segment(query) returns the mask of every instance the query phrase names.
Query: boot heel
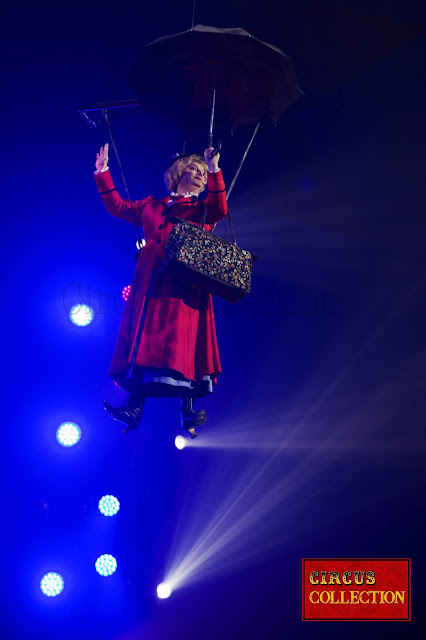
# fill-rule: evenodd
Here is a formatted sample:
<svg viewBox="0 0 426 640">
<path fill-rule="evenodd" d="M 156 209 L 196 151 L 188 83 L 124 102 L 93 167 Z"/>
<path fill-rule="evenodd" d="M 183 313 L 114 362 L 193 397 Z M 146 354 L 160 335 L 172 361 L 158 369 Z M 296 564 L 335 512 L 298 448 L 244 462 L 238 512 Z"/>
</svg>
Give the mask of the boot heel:
<svg viewBox="0 0 426 640">
<path fill-rule="evenodd" d="M 193 400 L 192 396 L 183 395 L 181 399 L 182 404 L 181 407 L 181 422 L 182 428 L 190 434 L 191 439 L 197 438 L 197 434 L 194 427 L 201 426 L 205 424 L 207 420 L 207 415 L 206 411 L 202 409 L 196 412 L 194 411 L 193 404 Z"/>
</svg>

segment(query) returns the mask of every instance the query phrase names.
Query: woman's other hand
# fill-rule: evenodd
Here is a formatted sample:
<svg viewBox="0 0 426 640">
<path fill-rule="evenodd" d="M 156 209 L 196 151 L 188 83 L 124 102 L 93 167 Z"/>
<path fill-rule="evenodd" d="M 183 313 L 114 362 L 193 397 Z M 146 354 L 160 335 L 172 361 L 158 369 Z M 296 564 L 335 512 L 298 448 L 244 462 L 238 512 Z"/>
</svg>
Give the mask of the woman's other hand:
<svg viewBox="0 0 426 640">
<path fill-rule="evenodd" d="M 214 150 L 213 146 L 208 148 L 204 150 L 204 158 L 208 167 L 209 172 L 217 172 L 219 169 L 218 162 L 219 164 L 220 154 L 216 154 L 213 158 L 211 158 L 211 154 Z"/>
<path fill-rule="evenodd" d="M 96 159 L 95 166 L 97 171 L 100 171 L 104 169 L 108 168 L 108 154 L 109 146 L 106 142 L 105 146 L 100 148 L 100 152 L 96 154 Z"/>
</svg>

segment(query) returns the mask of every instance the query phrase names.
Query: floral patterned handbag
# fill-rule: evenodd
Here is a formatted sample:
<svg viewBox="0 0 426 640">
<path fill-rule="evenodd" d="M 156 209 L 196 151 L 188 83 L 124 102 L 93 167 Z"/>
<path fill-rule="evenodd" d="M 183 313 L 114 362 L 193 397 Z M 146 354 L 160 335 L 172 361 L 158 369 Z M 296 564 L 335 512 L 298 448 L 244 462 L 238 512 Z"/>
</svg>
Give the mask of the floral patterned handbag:
<svg viewBox="0 0 426 640">
<path fill-rule="evenodd" d="M 248 294 L 251 288 L 251 280 L 252 266 L 257 257 L 250 252 L 237 246 L 231 217 L 228 210 L 228 214 L 234 241 L 231 243 L 205 230 L 206 209 L 205 207 L 199 226 L 178 218 L 170 218 L 174 225 L 166 244 L 164 256 L 161 267 L 162 272 L 174 273 L 190 285 L 198 287 L 203 291 L 225 299 L 229 302 L 236 303 Z"/>
</svg>

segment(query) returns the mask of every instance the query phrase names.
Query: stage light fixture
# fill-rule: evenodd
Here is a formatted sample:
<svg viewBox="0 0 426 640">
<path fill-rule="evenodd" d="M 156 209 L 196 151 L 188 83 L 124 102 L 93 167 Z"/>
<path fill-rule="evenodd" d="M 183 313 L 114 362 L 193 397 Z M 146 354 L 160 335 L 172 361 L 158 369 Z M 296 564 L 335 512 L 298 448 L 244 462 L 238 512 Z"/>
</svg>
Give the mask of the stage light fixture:
<svg viewBox="0 0 426 640">
<path fill-rule="evenodd" d="M 93 309 L 88 306 L 84 304 L 76 304 L 71 308 L 70 313 L 70 318 L 74 325 L 81 326 L 81 327 L 89 325 L 92 321 L 94 317 L 94 313 Z"/>
<path fill-rule="evenodd" d="M 157 594 L 158 598 L 162 599 L 166 599 L 167 598 L 171 595 L 172 591 L 171 586 L 167 583 L 160 583 L 157 587 Z"/>
<path fill-rule="evenodd" d="M 72 422 L 65 422 L 61 423 L 56 432 L 56 437 L 58 441 L 61 445 L 65 447 L 69 447 L 73 446 L 78 443 L 81 437 L 81 431 L 78 425 Z"/>
<path fill-rule="evenodd" d="M 116 571 L 117 567 L 117 561 L 112 555 L 108 554 L 103 554 L 96 559 L 95 565 L 96 571 L 101 575 L 105 577 L 112 575 Z"/>
<path fill-rule="evenodd" d="M 117 514 L 120 508 L 120 504 L 119 500 L 115 497 L 111 495 L 105 495 L 99 500 L 98 507 L 100 512 L 105 516 L 113 516 Z"/>
<path fill-rule="evenodd" d="M 180 450 L 184 449 L 187 444 L 186 440 L 183 436 L 179 435 L 175 437 L 175 445 L 178 450 Z"/>
<path fill-rule="evenodd" d="M 40 588 L 43 594 L 49 597 L 53 597 L 59 595 L 63 591 L 64 585 L 64 581 L 61 575 L 57 573 L 53 572 L 49 572 L 43 576 L 40 582 Z"/>
</svg>

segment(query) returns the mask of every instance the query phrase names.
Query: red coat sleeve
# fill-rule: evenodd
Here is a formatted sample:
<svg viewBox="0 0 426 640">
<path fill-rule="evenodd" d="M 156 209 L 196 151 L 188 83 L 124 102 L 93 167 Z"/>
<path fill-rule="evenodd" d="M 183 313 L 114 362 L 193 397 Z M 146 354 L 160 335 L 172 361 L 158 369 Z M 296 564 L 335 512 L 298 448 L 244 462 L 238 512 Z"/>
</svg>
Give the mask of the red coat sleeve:
<svg viewBox="0 0 426 640">
<path fill-rule="evenodd" d="M 123 199 L 118 193 L 115 187 L 110 171 L 109 170 L 94 175 L 98 190 L 101 195 L 106 208 L 110 214 L 135 225 L 144 226 L 143 214 L 144 206 L 153 196 L 149 196 L 142 200 L 134 201 Z"/>
<path fill-rule="evenodd" d="M 207 208 L 206 222 L 214 225 L 221 220 L 227 215 L 228 208 L 227 206 L 225 185 L 221 169 L 216 173 L 208 173 L 208 186 L 209 194 L 205 201 Z"/>
</svg>

